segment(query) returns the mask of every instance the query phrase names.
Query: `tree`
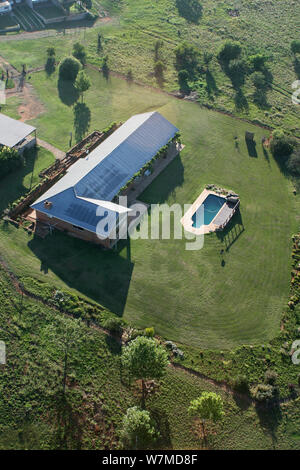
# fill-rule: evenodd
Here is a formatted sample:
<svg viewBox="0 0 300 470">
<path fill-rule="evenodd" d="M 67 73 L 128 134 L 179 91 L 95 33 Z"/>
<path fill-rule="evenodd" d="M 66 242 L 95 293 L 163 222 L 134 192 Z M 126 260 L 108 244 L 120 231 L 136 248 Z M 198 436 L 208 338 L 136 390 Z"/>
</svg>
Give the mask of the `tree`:
<svg viewBox="0 0 300 470">
<path fill-rule="evenodd" d="M 78 42 L 73 45 L 73 56 L 80 61 L 82 65 L 85 65 L 86 63 L 86 54 L 84 46 Z"/>
<path fill-rule="evenodd" d="M 61 63 L 59 69 L 59 78 L 65 80 L 71 81 L 74 82 L 76 78 L 81 67 L 80 63 L 76 58 L 72 57 L 66 57 Z"/>
<path fill-rule="evenodd" d="M 228 40 L 223 44 L 219 50 L 218 55 L 218 60 L 222 63 L 228 64 L 230 60 L 236 59 L 241 55 L 242 49 L 240 43 L 233 41 Z"/>
<path fill-rule="evenodd" d="M 184 93 L 189 93 L 190 91 L 190 87 L 188 82 L 189 80 L 189 75 L 187 71 L 185 70 L 180 70 L 178 73 L 178 80 L 180 91 Z"/>
<path fill-rule="evenodd" d="M 265 75 L 261 72 L 256 72 L 252 74 L 251 78 L 254 85 L 257 89 L 264 89 L 267 87 L 267 83 Z"/>
<path fill-rule="evenodd" d="M 69 319 L 62 316 L 60 323 L 56 326 L 49 324 L 45 329 L 45 334 L 48 340 L 55 344 L 56 349 L 58 350 L 62 360 L 63 364 L 63 392 L 65 395 L 66 382 L 68 370 L 69 362 L 69 357 L 70 353 L 73 349 L 79 345 L 83 338 L 83 322 L 79 319 Z"/>
<path fill-rule="evenodd" d="M 9 173 L 16 169 L 18 167 L 22 165 L 24 161 L 23 157 L 18 153 L 16 149 L 4 146 L 0 148 L 0 179 L 1 179 Z"/>
<path fill-rule="evenodd" d="M 201 396 L 191 401 L 189 406 L 188 411 L 190 415 L 199 417 L 201 419 L 202 423 L 203 436 L 205 437 L 206 433 L 205 428 L 205 421 L 211 421 L 216 422 L 222 419 L 224 415 L 223 406 L 223 402 L 220 396 L 213 392 L 203 392 Z"/>
<path fill-rule="evenodd" d="M 258 53 L 259 54 L 251 55 L 248 59 L 248 61 L 251 68 L 255 71 L 260 71 L 264 69 L 267 58 L 265 55 Z"/>
<path fill-rule="evenodd" d="M 145 448 L 151 444 L 156 440 L 159 435 L 155 428 L 154 422 L 153 422 L 148 411 L 139 409 L 136 406 L 128 409 L 126 414 L 123 419 L 123 426 L 121 432 L 121 438 L 124 444 L 131 447 L 141 448 Z"/>
<path fill-rule="evenodd" d="M 176 64 L 175 64 L 177 71 L 184 70 L 189 74 L 189 78 L 193 78 L 197 69 L 199 62 L 200 55 L 198 49 L 194 46 L 184 42 L 178 46 L 175 50 Z"/>
<path fill-rule="evenodd" d="M 290 156 L 294 149 L 295 145 L 295 139 L 285 135 L 284 131 L 281 129 L 275 129 L 272 134 L 272 138 L 270 144 L 270 149 L 274 157 L 278 157 L 281 159 L 286 159 Z"/>
<path fill-rule="evenodd" d="M 291 49 L 292 53 L 296 55 L 296 54 L 300 53 L 300 40 L 293 40 L 291 43 Z"/>
<path fill-rule="evenodd" d="M 84 71 L 80 71 L 79 74 L 78 74 L 74 85 L 81 97 L 83 103 L 83 94 L 89 89 L 91 85 L 89 77 L 86 75 Z"/>
<path fill-rule="evenodd" d="M 257 384 L 257 385 L 251 388 L 251 394 L 252 398 L 256 400 L 258 402 L 266 402 L 271 401 L 274 397 L 276 390 L 276 388 L 270 384 Z"/>
<path fill-rule="evenodd" d="M 50 75 L 55 71 L 55 51 L 54 47 L 50 47 L 48 48 L 47 49 L 47 59 L 45 67 L 46 72 Z"/>
<path fill-rule="evenodd" d="M 286 165 L 288 170 L 291 174 L 300 176 L 300 149 L 298 149 L 293 152 L 289 158 Z"/>
<path fill-rule="evenodd" d="M 48 57 L 52 57 L 55 56 L 56 52 L 55 54 L 55 48 L 53 47 L 48 47 L 47 49 L 47 53 Z"/>
<path fill-rule="evenodd" d="M 142 383 L 142 402 L 144 406 L 146 391 L 145 381 L 151 379 L 159 379 L 165 374 L 166 368 L 169 362 L 167 353 L 163 347 L 158 344 L 156 340 L 142 336 L 140 336 L 131 342 L 127 347 L 123 348 L 122 359 L 123 366 L 129 371 L 130 375 L 136 379 L 141 379 Z"/>
</svg>

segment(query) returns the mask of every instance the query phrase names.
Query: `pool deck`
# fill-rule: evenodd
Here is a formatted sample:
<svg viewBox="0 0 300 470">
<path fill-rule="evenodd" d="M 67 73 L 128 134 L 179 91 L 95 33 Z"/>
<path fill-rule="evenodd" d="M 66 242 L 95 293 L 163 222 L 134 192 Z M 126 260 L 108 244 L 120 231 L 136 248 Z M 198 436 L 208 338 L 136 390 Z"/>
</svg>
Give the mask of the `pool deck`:
<svg viewBox="0 0 300 470">
<path fill-rule="evenodd" d="M 185 230 L 196 235 L 201 235 L 209 233 L 214 232 L 224 227 L 233 215 L 236 209 L 236 205 L 232 203 L 226 201 L 226 197 L 215 192 L 205 189 L 203 191 L 184 215 L 181 220 L 181 224 L 182 224 Z M 198 209 L 204 201 L 210 194 L 217 196 L 224 199 L 224 204 L 209 225 L 203 225 L 199 228 L 193 227 L 193 222 L 192 218 L 194 214 Z"/>
</svg>

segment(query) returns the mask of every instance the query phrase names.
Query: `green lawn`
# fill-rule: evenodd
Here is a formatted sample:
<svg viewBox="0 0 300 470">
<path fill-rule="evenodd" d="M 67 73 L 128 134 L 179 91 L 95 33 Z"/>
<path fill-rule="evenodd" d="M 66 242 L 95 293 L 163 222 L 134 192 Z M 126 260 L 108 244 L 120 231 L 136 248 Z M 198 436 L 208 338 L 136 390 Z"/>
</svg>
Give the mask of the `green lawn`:
<svg viewBox="0 0 300 470">
<path fill-rule="evenodd" d="M 206 236 L 204 249 L 197 251 L 185 251 L 185 240 L 131 240 L 130 249 L 123 248 L 120 252 L 104 252 L 95 247 L 56 232 L 45 240 L 33 239 L 10 226 L 1 232 L 0 249 L 20 276 L 30 275 L 56 285 L 69 288 L 96 300 L 137 327 L 154 326 L 158 333 L 169 339 L 205 348 L 230 348 L 245 343 L 260 343 L 276 336 L 283 307 L 287 301 L 289 290 L 291 235 L 297 228 L 296 215 L 299 198 L 292 195 L 292 185 L 282 173 L 270 155 L 262 150 L 261 139 L 268 132 L 225 115 L 202 109 L 196 104 L 183 101 L 134 85 L 113 77 L 107 82 L 96 72 L 89 72 L 93 86 L 86 96 L 86 105 L 91 117 L 90 130 L 103 128 L 114 120 L 124 120 L 135 113 L 157 109 L 181 130 L 185 149 L 142 195 L 141 199 L 149 203 L 192 203 L 207 184 L 212 182 L 232 189 L 241 195 L 241 220 L 237 219 L 223 241 L 214 234 Z M 58 96 L 55 76 L 47 79 L 43 73 L 33 75 L 32 82 L 47 111 L 32 123 L 38 127 L 38 135 L 61 148 L 67 148 L 68 135 L 73 126 L 73 108 L 61 102 Z M 255 132 L 257 157 L 250 157 L 244 139 L 246 129 Z M 225 257 L 225 266 L 221 265 L 220 249 L 230 245 Z M 60 97 L 65 100 L 70 98 L 69 94 Z"/>
</svg>

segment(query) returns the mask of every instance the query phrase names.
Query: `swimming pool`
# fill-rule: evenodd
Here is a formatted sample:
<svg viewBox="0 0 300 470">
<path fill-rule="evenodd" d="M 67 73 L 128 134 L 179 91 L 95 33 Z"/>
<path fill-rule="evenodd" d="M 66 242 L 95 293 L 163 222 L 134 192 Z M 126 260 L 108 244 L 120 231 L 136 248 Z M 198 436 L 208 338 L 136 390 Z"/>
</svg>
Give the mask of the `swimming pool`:
<svg viewBox="0 0 300 470">
<path fill-rule="evenodd" d="M 192 218 L 193 223 L 192 226 L 199 229 L 202 225 L 209 225 L 215 217 L 225 202 L 225 198 L 220 197 L 213 194 L 209 194 L 206 198 L 201 205 L 193 215 Z"/>
</svg>

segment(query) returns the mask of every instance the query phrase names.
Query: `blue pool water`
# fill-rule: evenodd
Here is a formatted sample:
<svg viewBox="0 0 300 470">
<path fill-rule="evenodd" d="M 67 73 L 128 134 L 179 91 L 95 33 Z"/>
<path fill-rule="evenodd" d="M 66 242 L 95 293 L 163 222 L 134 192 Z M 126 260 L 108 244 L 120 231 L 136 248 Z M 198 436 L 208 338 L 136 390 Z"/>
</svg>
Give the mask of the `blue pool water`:
<svg viewBox="0 0 300 470">
<path fill-rule="evenodd" d="M 223 205 L 225 201 L 225 199 L 215 195 L 209 194 L 206 198 L 201 205 L 193 215 L 192 218 L 193 223 L 193 227 L 199 228 L 203 225 L 209 225 L 212 221 Z M 203 221 L 203 215 L 201 218 L 201 213 L 204 206 L 204 224 Z"/>
</svg>

